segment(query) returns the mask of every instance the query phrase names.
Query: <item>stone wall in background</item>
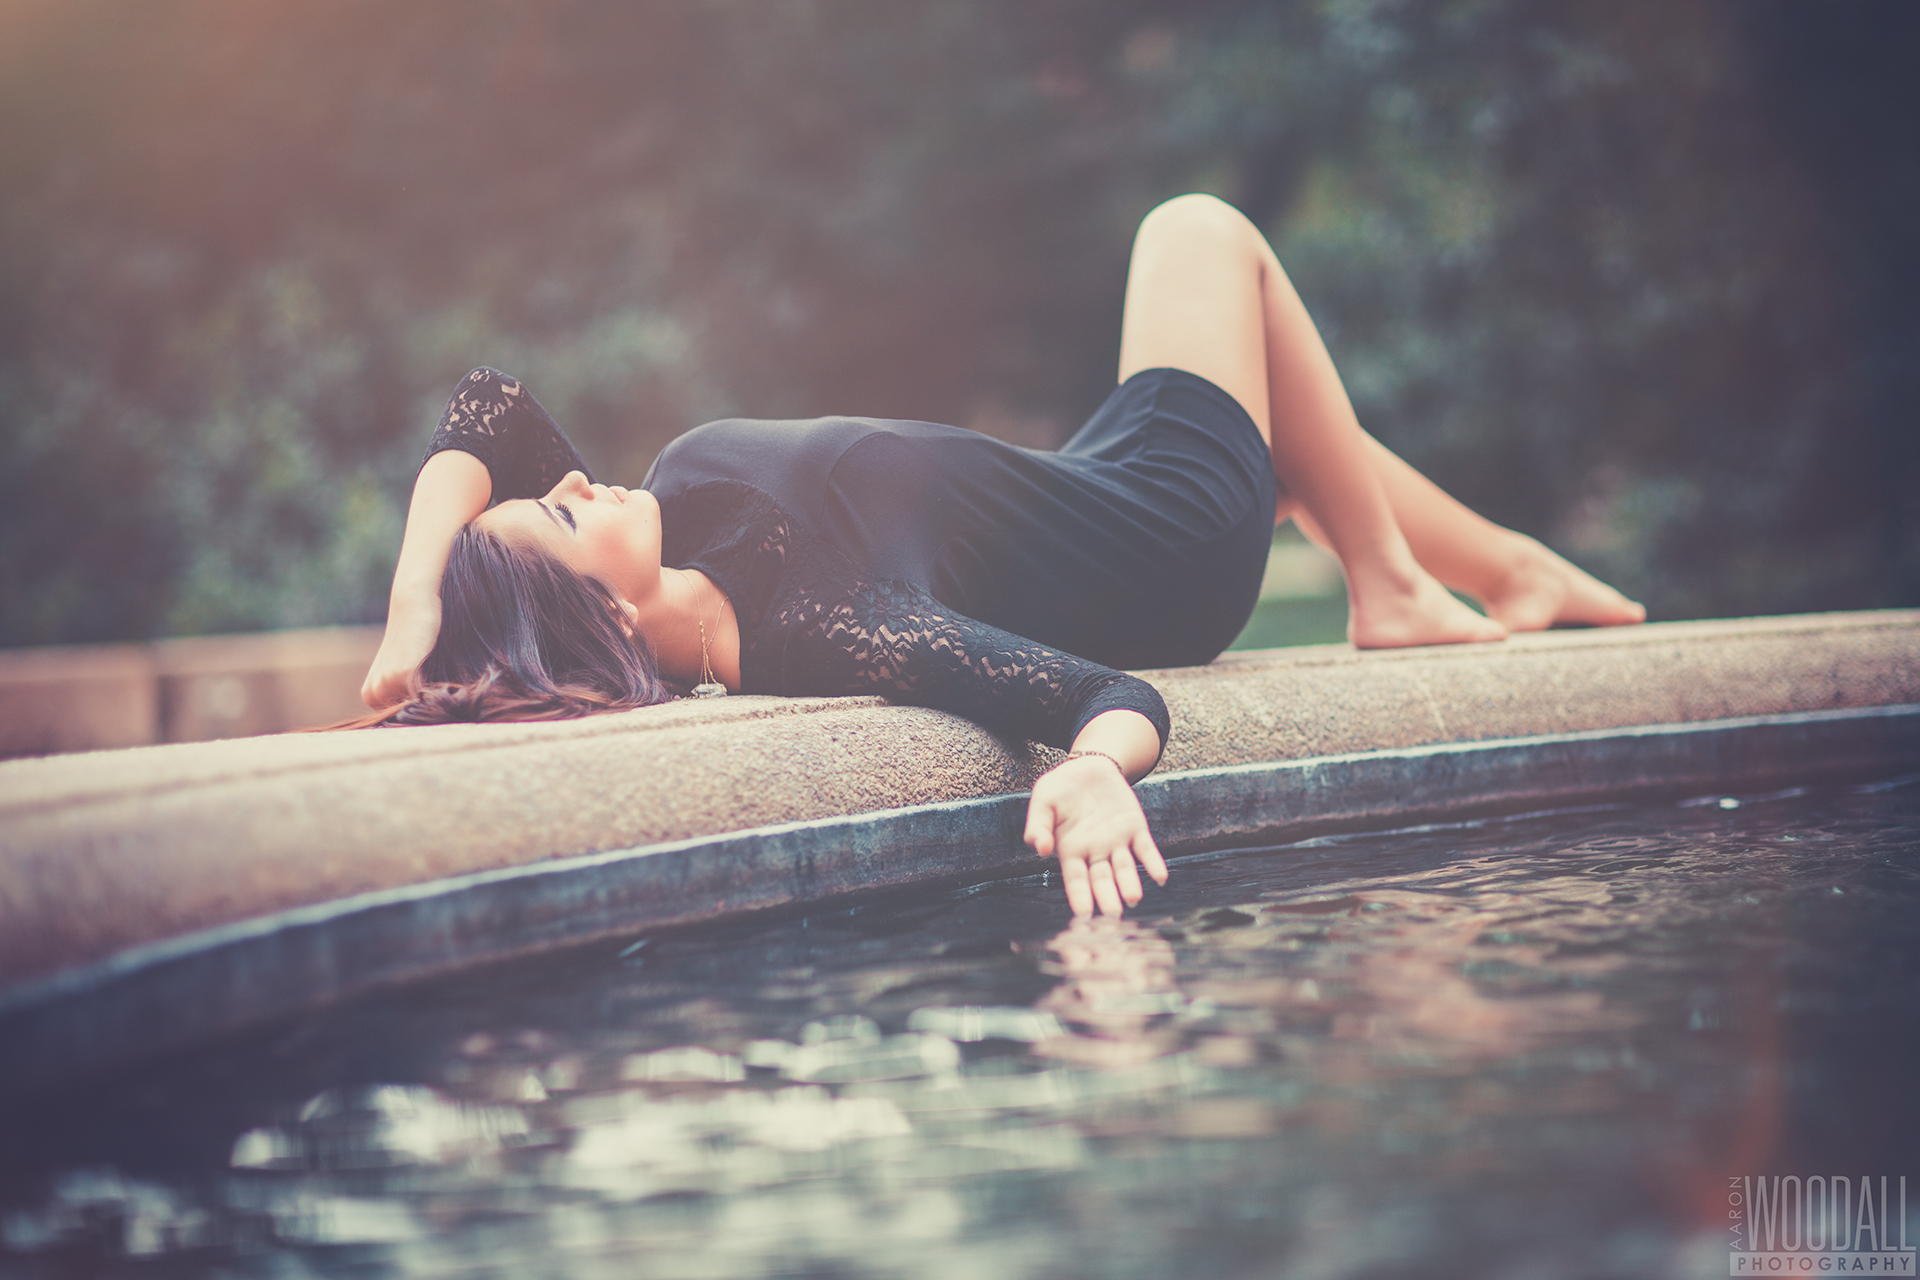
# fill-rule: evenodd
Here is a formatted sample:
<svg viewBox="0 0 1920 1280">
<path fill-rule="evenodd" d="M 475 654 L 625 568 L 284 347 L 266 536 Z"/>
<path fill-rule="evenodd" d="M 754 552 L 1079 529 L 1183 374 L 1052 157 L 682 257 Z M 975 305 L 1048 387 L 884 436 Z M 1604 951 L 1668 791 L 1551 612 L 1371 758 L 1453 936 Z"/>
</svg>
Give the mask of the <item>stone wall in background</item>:
<svg viewBox="0 0 1920 1280">
<path fill-rule="evenodd" d="M 379 627 L 324 627 L 249 634 L 179 638 L 141 644 L 62 646 L 0 651 L 0 758 L 260 735 L 335 721 L 364 710 L 358 694 L 382 634 Z"/>
</svg>

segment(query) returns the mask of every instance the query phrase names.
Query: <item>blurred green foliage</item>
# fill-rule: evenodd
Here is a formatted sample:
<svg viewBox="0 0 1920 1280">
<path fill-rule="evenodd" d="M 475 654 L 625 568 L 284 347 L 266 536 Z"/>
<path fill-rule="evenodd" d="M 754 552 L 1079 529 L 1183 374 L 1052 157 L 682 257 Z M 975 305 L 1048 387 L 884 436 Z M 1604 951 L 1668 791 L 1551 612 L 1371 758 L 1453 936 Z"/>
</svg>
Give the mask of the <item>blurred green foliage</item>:
<svg viewBox="0 0 1920 1280">
<path fill-rule="evenodd" d="M 455 381 L 483 362 L 521 375 L 608 479 L 636 481 L 671 436 L 710 417 L 853 413 L 959 422 L 1037 446 L 1062 441 L 1113 384 L 1125 264 L 1136 220 L 1161 198 L 1198 188 L 1233 200 L 1267 231 L 1325 334 L 1364 424 L 1473 507 L 1543 539 L 1669 618 L 1920 603 L 1911 399 L 1917 319 L 1902 290 L 1912 273 L 1914 6 L 1718 0 L 1669 5 L 1472 0 L 1156 3 L 1139 0 L 725 0 L 608 4 L 11 0 L 0 8 L 0 286 L 0 538 L 0 644 L 82 641 L 381 619 L 414 467 Z"/>
</svg>

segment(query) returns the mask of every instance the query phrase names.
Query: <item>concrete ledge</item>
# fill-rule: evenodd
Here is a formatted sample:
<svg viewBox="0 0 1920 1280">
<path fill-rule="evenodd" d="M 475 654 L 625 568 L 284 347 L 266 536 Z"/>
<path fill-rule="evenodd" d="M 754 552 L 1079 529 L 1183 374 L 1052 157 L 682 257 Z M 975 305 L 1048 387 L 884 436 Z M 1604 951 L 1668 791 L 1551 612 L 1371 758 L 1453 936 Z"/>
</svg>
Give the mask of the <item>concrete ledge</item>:
<svg viewBox="0 0 1920 1280">
<path fill-rule="evenodd" d="M 1038 864 L 1019 842 L 1025 797 L 1015 794 L 923 805 L 549 861 L 353 896 L 142 946 L 0 992 L 0 1088 L 14 1094 L 80 1081 L 99 1071 L 275 1021 L 357 994 L 479 964 L 751 911 L 762 911 L 910 887 L 927 888 L 1035 873 Z M 1920 704 L 1455 744 L 1188 771 L 1147 779 L 1139 790 L 1156 830 L 1213 832 L 1212 836 L 1178 841 L 1176 857 L 1217 848 L 1252 847 L 1341 828 L 1400 824 L 1634 796 L 1699 794 L 1704 789 L 1852 775 L 1920 757 Z"/>
<path fill-rule="evenodd" d="M 863 699 L 737 698 L 566 722 L 267 737 L 0 762 L 0 986 L 0 1038 L 18 1046 L 32 1021 L 43 1065 L 93 1054 L 144 1007 L 158 1039 L 228 1026 L 380 982 L 561 943 L 884 886 L 1018 874 L 1034 867 L 1018 836 L 1023 791 L 1052 753 L 1002 741 L 957 716 Z M 1523 635 L 1498 645 L 1359 653 L 1342 646 L 1229 654 L 1209 667 L 1150 673 L 1167 697 L 1176 725 L 1165 762 L 1141 788 L 1162 847 L 1174 856 L 1220 844 L 1283 841 L 1324 820 L 1389 825 L 1411 814 L 1664 785 L 1704 786 L 1919 759 L 1909 710 L 1824 718 L 1807 713 L 1920 705 L 1920 611 L 1880 611 Z M 495 893 L 477 918 L 437 905 L 406 922 L 364 955 L 341 937 L 293 929 L 298 913 L 353 914 L 383 899 L 451 902 L 477 880 L 543 870 L 568 877 L 558 913 L 523 885 Z M 1322 813 L 1307 802 L 1344 757 L 1373 761 L 1371 779 Z M 39 1021 L 84 995 L 100 1034 L 95 1050 Z M 1501 766 L 1474 781 L 1462 743 L 1504 741 Z M 190 985 L 150 986 L 182 956 L 197 956 Z M 114 1023 L 110 992 L 145 993 Z M 1647 729 L 1710 723 L 1720 738 Z M 637 880 L 613 868 L 645 865 Z"/>
</svg>

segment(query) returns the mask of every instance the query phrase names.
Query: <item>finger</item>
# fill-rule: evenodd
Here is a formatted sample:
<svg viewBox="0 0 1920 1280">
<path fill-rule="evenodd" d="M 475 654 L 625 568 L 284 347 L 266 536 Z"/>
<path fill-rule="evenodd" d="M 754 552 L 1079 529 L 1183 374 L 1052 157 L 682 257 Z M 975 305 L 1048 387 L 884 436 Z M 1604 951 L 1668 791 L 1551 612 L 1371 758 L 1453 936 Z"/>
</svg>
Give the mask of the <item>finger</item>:
<svg viewBox="0 0 1920 1280">
<path fill-rule="evenodd" d="M 1115 884 L 1113 870 L 1109 861 L 1103 858 L 1089 864 L 1088 869 L 1093 895 L 1101 910 L 1109 916 L 1120 916 L 1123 912 L 1123 905 Z"/>
<path fill-rule="evenodd" d="M 1130 847 L 1142 865 L 1158 884 L 1163 886 L 1167 883 L 1169 872 L 1166 864 L 1149 831 L 1144 829 L 1130 841 Z"/>
<path fill-rule="evenodd" d="M 1071 909 L 1076 916 L 1084 918 L 1093 915 L 1093 899 L 1089 884 L 1089 875 L 1087 865 L 1084 860 L 1073 857 L 1063 857 L 1061 861 L 1061 873 L 1064 887 Z"/>
<path fill-rule="evenodd" d="M 1035 800 L 1030 803 L 1024 837 L 1025 842 L 1041 857 L 1052 856 L 1054 849 L 1053 832 L 1054 816 L 1050 805 L 1046 801 Z"/>
<path fill-rule="evenodd" d="M 1122 846 L 1111 857 L 1115 878 L 1122 897 L 1129 906 L 1137 906 L 1144 898 L 1144 890 L 1130 847 Z"/>
</svg>

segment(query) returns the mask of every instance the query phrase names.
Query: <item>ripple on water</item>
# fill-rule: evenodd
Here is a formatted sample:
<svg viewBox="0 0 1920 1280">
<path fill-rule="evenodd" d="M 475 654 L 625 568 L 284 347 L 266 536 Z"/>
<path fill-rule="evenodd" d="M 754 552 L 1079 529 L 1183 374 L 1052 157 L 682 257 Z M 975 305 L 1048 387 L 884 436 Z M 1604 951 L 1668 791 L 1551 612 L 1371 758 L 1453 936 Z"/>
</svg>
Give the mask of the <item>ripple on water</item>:
<svg viewBox="0 0 1920 1280">
<path fill-rule="evenodd" d="M 1373 1274 L 1402 1269 L 1542 1275 L 1726 1274 L 1712 1197 L 1727 1176 L 1796 1169 L 1894 1173 L 1920 1142 L 1905 1080 L 1919 1040 L 1920 787 L 1911 779 L 1348 835 L 1178 862 L 1172 882 L 1124 920 L 1067 921 L 1057 885 L 1032 876 L 937 895 L 652 935 L 373 998 L 67 1099 L 16 1106 L 0 1243 L 14 1258 L 108 1274 L 158 1259 L 203 1260 L 237 1275 L 337 1268 L 599 1275 L 726 1276 L 809 1274 L 1022 1275 Z"/>
</svg>

